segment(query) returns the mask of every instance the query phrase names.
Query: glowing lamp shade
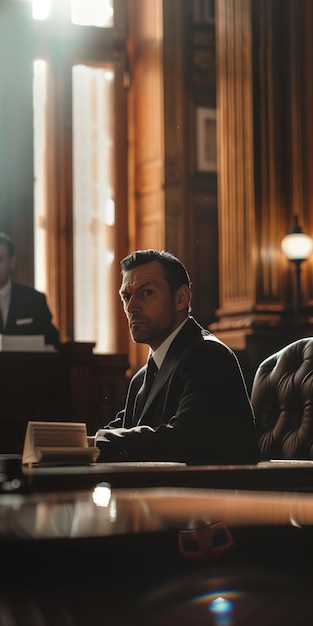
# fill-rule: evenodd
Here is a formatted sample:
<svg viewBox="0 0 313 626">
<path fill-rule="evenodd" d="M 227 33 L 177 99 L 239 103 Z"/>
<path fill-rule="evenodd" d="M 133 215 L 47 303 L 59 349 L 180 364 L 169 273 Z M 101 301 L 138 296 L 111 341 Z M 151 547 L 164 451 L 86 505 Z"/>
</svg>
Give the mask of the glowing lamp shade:
<svg viewBox="0 0 313 626">
<path fill-rule="evenodd" d="M 312 238 L 308 235 L 303 233 L 299 225 L 297 216 L 295 216 L 294 231 L 284 237 L 281 243 L 281 248 L 288 260 L 296 262 L 298 261 L 300 262 L 307 259 L 313 251 L 313 242 Z"/>
<path fill-rule="evenodd" d="M 295 274 L 295 339 L 298 339 L 300 335 L 301 323 L 301 264 L 309 257 L 313 250 L 313 239 L 308 235 L 303 233 L 298 223 L 298 218 L 296 214 L 294 217 L 294 227 L 293 232 L 284 237 L 281 242 L 281 248 L 287 259 L 294 264 Z"/>
<path fill-rule="evenodd" d="M 300 260 L 304 260 L 308 258 L 312 252 L 313 248 L 313 242 L 310 236 L 303 233 L 293 233 L 284 237 L 281 243 L 281 247 L 283 252 L 289 261 L 293 261 Z"/>
</svg>

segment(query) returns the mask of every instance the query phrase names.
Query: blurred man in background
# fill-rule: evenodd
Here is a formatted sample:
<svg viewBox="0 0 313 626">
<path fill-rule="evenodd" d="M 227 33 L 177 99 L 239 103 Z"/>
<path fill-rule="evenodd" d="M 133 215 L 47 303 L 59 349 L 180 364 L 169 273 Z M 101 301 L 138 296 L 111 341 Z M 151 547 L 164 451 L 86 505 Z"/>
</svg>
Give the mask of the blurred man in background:
<svg viewBox="0 0 313 626">
<path fill-rule="evenodd" d="M 13 273 L 16 263 L 13 240 L 6 233 L 0 233 L 0 334 L 9 335 L 43 335 L 45 339 L 45 343 L 57 347 L 59 344 L 59 332 L 52 322 L 52 315 L 47 304 L 46 296 L 32 287 L 14 280 Z"/>
</svg>

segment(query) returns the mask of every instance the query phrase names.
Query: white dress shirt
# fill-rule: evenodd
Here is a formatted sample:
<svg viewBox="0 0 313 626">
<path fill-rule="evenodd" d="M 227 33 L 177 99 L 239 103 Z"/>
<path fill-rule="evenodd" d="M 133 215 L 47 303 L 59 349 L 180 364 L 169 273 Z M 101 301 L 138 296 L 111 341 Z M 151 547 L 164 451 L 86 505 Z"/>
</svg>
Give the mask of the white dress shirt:
<svg viewBox="0 0 313 626">
<path fill-rule="evenodd" d="M 6 285 L 0 289 L 0 309 L 2 317 L 3 323 L 4 328 L 5 328 L 8 315 L 9 308 L 11 295 L 11 278 Z"/>
<path fill-rule="evenodd" d="M 172 342 L 183 326 L 187 322 L 188 316 L 171 334 L 170 336 L 165 339 L 163 343 L 159 346 L 155 352 L 150 351 L 149 356 L 152 355 L 155 362 L 159 370 L 167 353 L 167 352 Z"/>
</svg>

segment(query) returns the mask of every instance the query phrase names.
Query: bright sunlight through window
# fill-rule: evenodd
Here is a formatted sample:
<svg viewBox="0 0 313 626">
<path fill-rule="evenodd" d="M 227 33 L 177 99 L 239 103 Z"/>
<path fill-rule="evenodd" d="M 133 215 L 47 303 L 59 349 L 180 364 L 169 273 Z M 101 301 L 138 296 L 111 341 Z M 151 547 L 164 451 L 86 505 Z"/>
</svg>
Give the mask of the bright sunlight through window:
<svg viewBox="0 0 313 626">
<path fill-rule="evenodd" d="M 71 20 L 74 24 L 87 26 L 106 27 L 112 27 L 114 14 L 113 7 L 113 0 L 71 0 Z M 32 14 L 34 19 L 43 21 L 49 18 L 53 12 L 59 15 L 61 14 L 63 7 L 63 0 L 32 0 Z"/>
<path fill-rule="evenodd" d="M 47 65 L 45 61 L 37 60 L 34 64 L 33 97 L 34 121 L 34 235 L 35 257 L 35 287 L 41 291 L 47 292 L 47 240 L 48 236 L 47 227 L 48 216 L 47 195 L 46 160 L 47 149 L 46 132 L 46 112 L 47 90 Z"/>
<path fill-rule="evenodd" d="M 96 341 L 95 352 L 107 352 L 114 351 L 114 324 L 115 317 L 114 300 L 111 296 L 114 291 L 115 206 L 114 197 L 114 120 L 113 112 L 114 98 L 114 74 L 112 69 L 100 67 L 96 68 L 81 65 L 73 67 L 73 166 L 74 188 L 73 223 L 74 231 L 74 301 L 75 341 Z"/>
</svg>

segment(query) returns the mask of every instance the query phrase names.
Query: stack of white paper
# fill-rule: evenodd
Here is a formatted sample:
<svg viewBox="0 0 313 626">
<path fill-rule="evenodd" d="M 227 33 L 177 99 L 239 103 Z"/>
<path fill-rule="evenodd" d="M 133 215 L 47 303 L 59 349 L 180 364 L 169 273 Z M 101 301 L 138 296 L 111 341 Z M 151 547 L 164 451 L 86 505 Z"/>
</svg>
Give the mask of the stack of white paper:
<svg viewBox="0 0 313 626">
<path fill-rule="evenodd" d="M 45 351 L 45 341 L 43 335 L 29 335 L 31 336 L 23 335 L 18 336 L 10 335 L 6 335 L 0 334 L 0 351 L 27 351 L 31 352 L 38 351 Z"/>
</svg>

